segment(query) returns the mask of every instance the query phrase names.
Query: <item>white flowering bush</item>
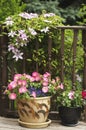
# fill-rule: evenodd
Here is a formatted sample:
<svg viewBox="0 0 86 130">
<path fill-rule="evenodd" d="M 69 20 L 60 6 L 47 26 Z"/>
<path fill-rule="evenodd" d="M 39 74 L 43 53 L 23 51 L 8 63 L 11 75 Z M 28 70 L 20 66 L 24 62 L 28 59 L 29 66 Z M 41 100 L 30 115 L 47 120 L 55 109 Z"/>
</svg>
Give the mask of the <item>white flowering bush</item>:
<svg viewBox="0 0 86 130">
<path fill-rule="evenodd" d="M 22 51 L 25 46 L 28 46 L 26 45 L 31 43 L 29 42 L 37 37 L 40 42 L 42 40 L 45 34 L 49 34 L 47 35 L 52 36 L 53 32 L 53 28 L 54 30 L 57 26 L 62 25 L 62 20 L 63 20 L 62 18 L 58 16 L 53 13 L 43 13 L 40 15 L 39 15 L 35 13 L 28 13 L 24 12 L 13 16 L 10 16 L 7 18 L 6 19 L 4 23 L 5 23 L 5 27 L 6 27 L 8 31 L 9 43 L 8 47 L 8 51 L 13 53 L 13 58 L 17 61 L 19 59 L 23 59 L 23 51 Z"/>
</svg>

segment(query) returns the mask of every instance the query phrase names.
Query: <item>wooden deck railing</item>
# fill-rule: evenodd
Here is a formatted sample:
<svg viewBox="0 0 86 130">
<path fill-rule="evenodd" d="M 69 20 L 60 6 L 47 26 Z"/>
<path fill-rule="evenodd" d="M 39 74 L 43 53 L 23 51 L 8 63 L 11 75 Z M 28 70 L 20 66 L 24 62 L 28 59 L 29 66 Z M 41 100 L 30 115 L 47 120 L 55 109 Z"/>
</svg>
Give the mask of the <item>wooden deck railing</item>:
<svg viewBox="0 0 86 130">
<path fill-rule="evenodd" d="M 73 60 L 72 77 L 72 81 L 73 87 L 75 87 L 76 77 L 75 66 L 76 68 L 76 52 L 78 39 L 79 35 L 78 37 L 78 32 L 81 31 L 82 38 L 81 42 L 82 41 L 83 48 L 84 54 L 82 58 L 84 58 L 83 75 L 83 83 L 82 85 L 83 89 L 86 89 L 86 26 L 60 26 L 56 28 L 58 29 L 56 30 L 60 30 L 61 32 L 61 37 L 60 41 L 61 47 L 61 57 L 59 57 L 61 61 L 61 68 L 60 66 L 61 71 L 60 76 L 63 83 L 64 81 L 64 76 L 65 78 L 64 71 L 65 71 L 64 64 L 64 59 L 65 43 L 64 45 L 65 41 L 65 34 L 66 36 L 65 32 L 68 28 L 69 29 L 73 31 L 73 55 L 72 53 L 73 57 L 72 60 Z M 13 62 L 12 58 L 9 65 L 9 62 L 8 55 L 7 51 L 8 41 L 9 40 L 7 36 L 5 35 L 2 37 L 1 35 L 0 40 L 0 105 L 1 103 L 0 111 L 0 115 L 4 115 L 3 116 L 7 115 L 7 110 L 11 112 L 13 112 L 14 108 L 14 102 L 11 102 L 10 105 L 10 110 L 9 107 L 9 101 L 5 95 L 3 95 L 3 92 L 5 88 L 6 85 L 7 87 L 8 76 L 9 78 L 8 70 L 10 65 L 10 73 L 12 78 L 15 72 L 14 60 Z M 47 42 L 48 44 L 47 43 L 48 61 L 48 66 L 47 70 L 52 73 L 51 61 L 52 57 L 52 50 L 51 52 L 52 46 L 52 38 L 49 37 Z M 22 62 L 21 60 L 21 67 L 22 69 L 21 68 L 22 73 L 25 72 L 27 72 L 26 53 L 25 55 L 26 51 L 24 54 L 24 58 Z M 39 71 L 39 66 L 37 62 L 36 63 L 37 64 L 34 64 L 36 72 L 37 71 Z M 36 51 L 39 47 L 39 43 L 37 41 L 36 47 Z M 1 34 L 2 30 L 0 27 L 0 32 Z"/>
</svg>

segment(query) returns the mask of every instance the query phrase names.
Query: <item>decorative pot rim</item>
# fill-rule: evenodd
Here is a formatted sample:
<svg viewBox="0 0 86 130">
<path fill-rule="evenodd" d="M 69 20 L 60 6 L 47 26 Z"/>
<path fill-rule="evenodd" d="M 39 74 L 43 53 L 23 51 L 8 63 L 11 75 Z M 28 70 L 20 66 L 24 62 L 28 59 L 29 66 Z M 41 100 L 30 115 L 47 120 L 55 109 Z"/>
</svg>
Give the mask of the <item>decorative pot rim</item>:
<svg viewBox="0 0 86 130">
<path fill-rule="evenodd" d="M 75 107 L 69 106 L 70 107 L 66 106 L 58 106 L 61 107 L 72 108 L 82 108 L 82 106 L 73 106 Z"/>
<path fill-rule="evenodd" d="M 52 97 L 53 96 L 47 96 L 43 97 L 39 97 L 33 98 L 35 97 L 25 98 L 20 98 L 17 100 L 34 100 L 32 99 L 36 100 L 47 99 L 48 99 Z"/>
</svg>

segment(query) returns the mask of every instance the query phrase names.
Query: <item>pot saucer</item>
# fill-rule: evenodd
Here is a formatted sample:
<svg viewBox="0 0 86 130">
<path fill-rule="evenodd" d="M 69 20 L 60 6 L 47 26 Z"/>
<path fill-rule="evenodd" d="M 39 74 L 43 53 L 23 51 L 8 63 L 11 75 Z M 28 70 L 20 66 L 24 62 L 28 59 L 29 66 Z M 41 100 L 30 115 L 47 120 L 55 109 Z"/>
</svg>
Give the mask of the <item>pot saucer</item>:
<svg viewBox="0 0 86 130">
<path fill-rule="evenodd" d="M 24 127 L 31 128 L 44 128 L 48 126 L 51 122 L 51 120 L 49 118 L 46 122 L 40 123 L 32 123 L 24 122 L 19 119 L 18 120 L 19 124 Z"/>
</svg>

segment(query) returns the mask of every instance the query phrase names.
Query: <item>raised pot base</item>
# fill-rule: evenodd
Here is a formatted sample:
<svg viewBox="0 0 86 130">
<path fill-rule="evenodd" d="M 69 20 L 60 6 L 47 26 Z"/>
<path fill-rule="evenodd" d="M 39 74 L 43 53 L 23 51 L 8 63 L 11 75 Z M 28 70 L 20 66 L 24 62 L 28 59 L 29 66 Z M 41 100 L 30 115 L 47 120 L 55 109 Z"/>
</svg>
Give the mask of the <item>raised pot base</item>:
<svg viewBox="0 0 86 130">
<path fill-rule="evenodd" d="M 19 124 L 24 127 L 31 128 L 36 128 L 34 129 L 40 128 L 44 128 L 48 126 L 51 122 L 51 120 L 49 118 L 46 122 L 40 123 L 30 123 L 24 122 L 19 119 L 18 120 Z"/>
<path fill-rule="evenodd" d="M 78 125 L 78 123 L 74 124 L 70 124 L 64 123 L 62 122 L 61 124 L 65 126 L 73 127 Z"/>
</svg>

